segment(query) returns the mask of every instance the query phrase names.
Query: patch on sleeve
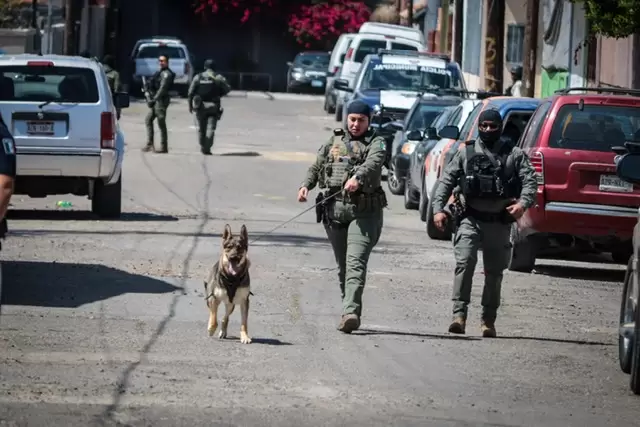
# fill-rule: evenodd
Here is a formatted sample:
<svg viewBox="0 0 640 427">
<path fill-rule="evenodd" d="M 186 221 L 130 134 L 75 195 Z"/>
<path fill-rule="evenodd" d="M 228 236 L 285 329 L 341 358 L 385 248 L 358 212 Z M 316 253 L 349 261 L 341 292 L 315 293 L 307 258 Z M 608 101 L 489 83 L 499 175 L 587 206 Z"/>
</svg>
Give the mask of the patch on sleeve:
<svg viewBox="0 0 640 427">
<path fill-rule="evenodd" d="M 386 150 L 386 145 L 384 140 L 381 140 L 380 144 L 380 148 L 383 150 Z"/>
<path fill-rule="evenodd" d="M 10 138 L 3 138 L 2 141 L 3 147 L 5 154 L 10 155 L 15 155 L 15 150 L 14 141 Z"/>
</svg>

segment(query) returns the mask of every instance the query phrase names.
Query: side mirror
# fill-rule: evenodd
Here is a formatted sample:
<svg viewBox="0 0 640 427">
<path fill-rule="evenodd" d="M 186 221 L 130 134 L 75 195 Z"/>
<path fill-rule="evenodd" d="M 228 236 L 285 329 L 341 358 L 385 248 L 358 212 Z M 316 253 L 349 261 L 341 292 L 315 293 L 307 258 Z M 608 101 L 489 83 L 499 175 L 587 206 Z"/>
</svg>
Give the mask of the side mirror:
<svg viewBox="0 0 640 427">
<path fill-rule="evenodd" d="M 437 135 L 441 138 L 446 138 L 450 139 L 457 140 L 459 136 L 459 130 L 457 126 L 453 126 L 449 125 L 451 126 L 444 126 Z"/>
<path fill-rule="evenodd" d="M 130 104 L 130 97 L 128 93 L 126 92 L 116 92 L 114 95 L 114 103 L 115 107 L 120 109 L 129 108 Z"/>
<path fill-rule="evenodd" d="M 435 127 L 429 127 L 425 130 L 424 134 L 424 138 L 427 139 L 438 139 L 438 133 Z"/>
<path fill-rule="evenodd" d="M 413 130 L 407 133 L 407 140 L 410 141 L 418 142 L 422 140 L 423 139 L 423 135 L 421 131 L 419 130 Z"/>
<path fill-rule="evenodd" d="M 289 61 L 286 63 L 288 67 L 293 67 L 293 62 Z"/>
<path fill-rule="evenodd" d="M 333 84 L 335 89 L 340 90 L 351 93 L 354 91 L 350 88 L 349 85 L 348 81 L 344 79 L 336 79 Z"/>
<path fill-rule="evenodd" d="M 640 154 L 630 153 L 626 154 L 617 160 L 616 165 L 616 172 L 618 176 L 623 180 L 630 183 L 636 184 L 640 184 Z"/>
</svg>

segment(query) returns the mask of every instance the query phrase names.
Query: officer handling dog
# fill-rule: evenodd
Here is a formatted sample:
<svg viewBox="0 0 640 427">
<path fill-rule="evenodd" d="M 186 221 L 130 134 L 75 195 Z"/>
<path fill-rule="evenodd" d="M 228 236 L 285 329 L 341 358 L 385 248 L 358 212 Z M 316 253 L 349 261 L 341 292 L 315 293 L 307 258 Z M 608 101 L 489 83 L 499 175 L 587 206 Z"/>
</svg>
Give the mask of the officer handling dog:
<svg viewBox="0 0 640 427">
<path fill-rule="evenodd" d="M 221 105 L 221 97 L 226 95 L 230 92 L 231 88 L 224 76 L 214 73 L 215 62 L 211 59 L 207 59 L 204 64 L 205 69 L 204 72 L 197 74 L 193 79 L 188 92 L 188 107 L 190 113 L 196 112 L 196 116 L 198 124 L 199 143 L 203 154 L 210 156 L 218 121 L 221 117 L 223 112 Z"/>
<path fill-rule="evenodd" d="M 365 285 L 369 257 L 380 236 L 383 222 L 383 209 L 387 204 L 386 196 L 381 187 L 382 168 L 386 155 L 385 142 L 382 137 L 375 137 L 369 128 L 371 109 L 367 104 L 361 101 L 354 101 L 347 107 L 347 132 L 342 129 L 335 129 L 328 142 L 320 146 L 315 163 L 309 168 L 306 178 L 299 189 L 298 201 L 305 202 L 311 189 L 317 186 L 327 191 L 318 195 L 316 202 L 325 201 L 317 211 L 318 222 L 322 221 L 333 249 L 339 272 L 339 279 L 343 305 L 343 314 L 338 329 L 347 334 L 359 328 L 362 311 L 362 298 Z"/>
<path fill-rule="evenodd" d="M 503 121 L 498 111 L 492 109 L 481 112 L 478 120 L 479 140 L 466 142 L 454 156 L 444 170 L 433 201 L 434 221 L 437 228 L 443 231 L 448 220 L 455 220 L 456 226 L 453 242 L 456 263 L 453 296 L 453 322 L 449 328 L 449 333 L 464 334 L 478 249 L 482 246 L 485 280 L 482 298 L 481 331 L 483 337 L 496 337 L 495 321 L 501 297 L 501 286 L 504 270 L 508 265 L 510 257 L 510 231 L 512 223 L 522 217 L 525 211 L 534 205 L 537 188 L 535 171 L 527 155 L 508 139 L 501 138 Z M 461 191 L 462 207 L 452 219 L 445 209 L 446 202 L 457 185 Z"/>
</svg>

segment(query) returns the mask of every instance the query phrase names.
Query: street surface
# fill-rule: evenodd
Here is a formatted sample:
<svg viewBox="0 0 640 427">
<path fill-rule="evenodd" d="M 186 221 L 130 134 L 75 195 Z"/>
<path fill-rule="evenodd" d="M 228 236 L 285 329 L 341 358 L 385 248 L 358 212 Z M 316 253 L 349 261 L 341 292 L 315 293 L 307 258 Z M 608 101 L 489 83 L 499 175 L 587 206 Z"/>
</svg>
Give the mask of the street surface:
<svg viewBox="0 0 640 427">
<path fill-rule="evenodd" d="M 125 216 L 121 221 L 96 221 L 88 212 L 88 199 L 66 196 L 36 200 L 15 196 L 10 217 L 10 234 L 1 251 L 5 282 L 0 330 L 0 425 L 5 426 L 399 426 L 564 426 L 594 427 L 639 425 L 640 400 L 628 391 L 628 377 L 620 371 L 617 358 L 617 323 L 623 268 L 599 258 L 588 262 L 541 260 L 538 274 L 505 273 L 497 339 L 480 339 L 479 306 L 483 276 L 479 261 L 466 337 L 446 334 L 449 323 L 454 262 L 450 243 L 430 241 L 416 212 L 403 209 L 401 197 L 391 196 L 381 241 L 371 257 L 362 328 L 350 336 L 336 331 L 341 307 L 332 253 L 312 210 L 269 235 L 261 235 L 312 205 L 296 203 L 296 191 L 317 150 L 337 123 L 322 112 L 322 98 L 290 95 L 235 94 L 224 99 L 225 114 L 218 128 L 213 157 L 199 154 L 196 134 L 184 100 L 175 100 L 168 111 L 170 154 L 143 154 L 145 104 L 135 102 L 120 121 L 128 139 L 123 174 Z M 250 346 L 238 343 L 240 311 L 233 312 L 229 329 L 230 339 L 222 341 L 207 335 L 208 310 L 203 299 L 203 280 L 220 253 L 220 236 L 226 222 L 236 231 L 245 223 L 251 239 L 262 238 L 250 247 L 253 298 L 249 318 Z M 72 209 L 56 208 L 58 200 L 72 201 Z"/>
</svg>

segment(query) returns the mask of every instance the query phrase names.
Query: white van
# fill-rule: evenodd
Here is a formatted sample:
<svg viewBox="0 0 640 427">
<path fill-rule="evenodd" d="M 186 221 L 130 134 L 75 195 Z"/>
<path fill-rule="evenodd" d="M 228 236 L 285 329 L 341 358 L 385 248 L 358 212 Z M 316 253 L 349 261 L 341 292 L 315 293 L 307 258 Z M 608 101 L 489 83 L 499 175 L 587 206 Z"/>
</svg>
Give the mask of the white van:
<svg viewBox="0 0 640 427">
<path fill-rule="evenodd" d="M 330 76 L 333 76 L 338 70 L 341 66 L 345 56 L 351 40 L 357 35 L 353 33 L 342 33 L 339 37 L 335 44 L 333 49 L 331 53 L 328 72 Z"/>
<path fill-rule="evenodd" d="M 393 35 L 386 35 L 370 33 L 358 33 L 351 41 L 344 60 L 341 72 L 341 78 L 345 79 L 349 82 L 349 86 L 353 88 L 354 81 L 360 67 L 365 56 L 369 54 L 376 54 L 380 49 L 393 50 L 399 50 L 422 51 L 426 50 L 424 43 L 417 41 Z"/>
<path fill-rule="evenodd" d="M 359 34 L 378 34 L 394 36 L 415 41 L 424 45 L 425 41 L 422 32 L 416 28 L 398 25 L 374 22 L 366 22 L 359 28 Z"/>
</svg>

